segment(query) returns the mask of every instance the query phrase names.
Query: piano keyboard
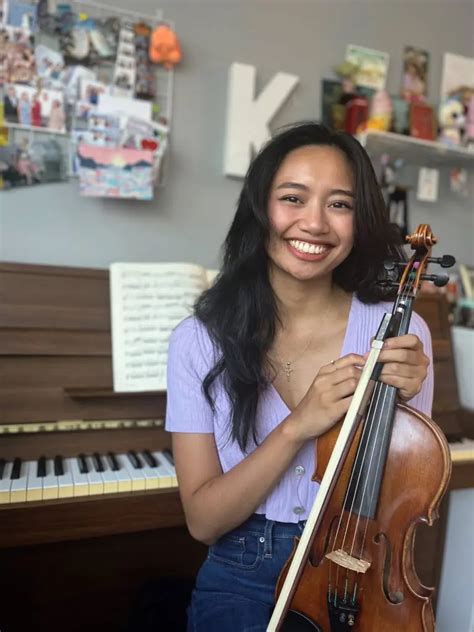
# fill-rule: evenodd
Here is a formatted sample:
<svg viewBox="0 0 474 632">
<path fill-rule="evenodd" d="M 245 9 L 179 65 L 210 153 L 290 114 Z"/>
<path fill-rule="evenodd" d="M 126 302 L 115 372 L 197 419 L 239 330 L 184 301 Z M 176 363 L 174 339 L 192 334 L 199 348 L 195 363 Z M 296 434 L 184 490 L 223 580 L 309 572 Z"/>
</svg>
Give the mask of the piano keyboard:
<svg viewBox="0 0 474 632">
<path fill-rule="evenodd" d="M 138 452 L 130 451 L 124 454 L 115 454 L 111 452 L 104 454 L 95 453 L 91 455 L 80 454 L 76 457 L 64 458 L 58 455 L 53 458 L 40 457 L 37 461 L 23 461 L 20 457 L 8 462 L 0 457 L 0 504 L 4 504 L 86 496 L 125 492 L 130 492 L 177 487 L 177 478 L 171 453 L 146 451 Z"/>
<path fill-rule="evenodd" d="M 449 443 L 450 452 L 453 463 L 458 462 L 470 462 L 474 461 L 474 440 L 466 438 L 464 438 L 458 442 Z"/>
</svg>

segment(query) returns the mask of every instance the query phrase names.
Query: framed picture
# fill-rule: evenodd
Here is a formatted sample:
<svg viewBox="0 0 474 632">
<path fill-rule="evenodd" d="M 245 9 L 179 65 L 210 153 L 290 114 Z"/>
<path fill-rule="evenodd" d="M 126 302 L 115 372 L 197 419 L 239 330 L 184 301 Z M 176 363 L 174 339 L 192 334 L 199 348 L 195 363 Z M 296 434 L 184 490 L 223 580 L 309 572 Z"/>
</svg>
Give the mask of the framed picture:
<svg viewBox="0 0 474 632">
<path fill-rule="evenodd" d="M 420 100 L 424 101 L 427 93 L 427 81 L 428 71 L 429 53 L 425 50 L 411 46 L 406 46 L 404 50 L 403 61 L 403 71 L 401 95 L 405 99 L 409 101 L 414 100 Z"/>
<path fill-rule="evenodd" d="M 345 59 L 355 64 L 359 67 L 355 80 L 356 85 L 369 88 L 376 90 L 381 90 L 385 89 L 386 79 L 388 70 L 389 56 L 386 52 L 370 49 L 350 44 L 347 46 Z"/>
</svg>

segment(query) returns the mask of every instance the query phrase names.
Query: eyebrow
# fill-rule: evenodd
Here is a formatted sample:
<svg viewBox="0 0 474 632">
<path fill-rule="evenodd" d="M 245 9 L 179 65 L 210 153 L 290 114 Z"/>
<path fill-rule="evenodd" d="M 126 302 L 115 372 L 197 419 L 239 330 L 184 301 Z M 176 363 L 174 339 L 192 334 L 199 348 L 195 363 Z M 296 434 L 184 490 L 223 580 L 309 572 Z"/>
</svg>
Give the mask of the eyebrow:
<svg viewBox="0 0 474 632">
<path fill-rule="evenodd" d="M 275 188 L 278 190 L 284 188 L 292 188 L 306 191 L 310 189 L 305 185 L 301 183 L 295 182 L 283 182 Z M 352 191 L 343 189 L 334 189 L 330 191 L 329 195 L 344 195 L 352 198 L 356 197 Z"/>
</svg>

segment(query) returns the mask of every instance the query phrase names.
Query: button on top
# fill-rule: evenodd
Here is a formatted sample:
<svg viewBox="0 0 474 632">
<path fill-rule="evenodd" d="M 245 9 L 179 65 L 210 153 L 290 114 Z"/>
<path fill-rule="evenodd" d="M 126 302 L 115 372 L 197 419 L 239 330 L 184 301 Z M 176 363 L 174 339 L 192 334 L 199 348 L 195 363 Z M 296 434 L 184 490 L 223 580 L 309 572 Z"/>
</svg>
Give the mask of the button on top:
<svg viewBox="0 0 474 632">
<path fill-rule="evenodd" d="M 300 476 L 304 474 L 305 470 L 304 466 L 300 465 L 299 465 L 295 467 L 295 474 L 298 476 Z"/>
<path fill-rule="evenodd" d="M 293 512 L 298 515 L 304 513 L 305 509 L 304 507 L 300 506 L 296 506 L 293 508 Z"/>
</svg>

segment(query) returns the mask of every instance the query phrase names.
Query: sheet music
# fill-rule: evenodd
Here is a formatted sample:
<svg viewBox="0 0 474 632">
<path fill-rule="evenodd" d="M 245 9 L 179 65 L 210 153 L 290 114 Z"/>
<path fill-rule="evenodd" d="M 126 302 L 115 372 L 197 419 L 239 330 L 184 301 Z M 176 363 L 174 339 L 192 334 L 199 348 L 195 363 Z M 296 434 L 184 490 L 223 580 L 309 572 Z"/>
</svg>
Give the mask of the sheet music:
<svg viewBox="0 0 474 632">
<path fill-rule="evenodd" d="M 168 342 L 171 332 L 177 324 L 192 313 L 192 307 L 196 299 L 208 285 L 206 270 L 198 265 L 179 263 L 174 264 L 158 263 L 113 263 L 110 268 L 111 313 L 114 392 L 130 392 L 166 390 L 166 371 Z"/>
</svg>

